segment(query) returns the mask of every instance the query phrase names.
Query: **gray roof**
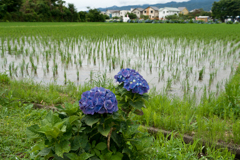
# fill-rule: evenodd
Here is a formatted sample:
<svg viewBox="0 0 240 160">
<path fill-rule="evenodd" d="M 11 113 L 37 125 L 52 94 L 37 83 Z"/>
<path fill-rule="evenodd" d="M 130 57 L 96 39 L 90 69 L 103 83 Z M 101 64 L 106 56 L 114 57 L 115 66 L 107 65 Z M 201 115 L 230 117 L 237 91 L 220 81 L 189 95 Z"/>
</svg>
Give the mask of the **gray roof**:
<svg viewBox="0 0 240 160">
<path fill-rule="evenodd" d="M 106 10 L 109 11 L 111 13 L 116 12 L 120 12 L 120 10 Z"/>
<path fill-rule="evenodd" d="M 167 9 L 169 11 L 181 12 L 180 11 L 178 8 L 166 7 L 164 8 L 160 8 L 159 11 L 161 11 L 165 9 Z"/>
<path fill-rule="evenodd" d="M 136 10 L 143 11 L 145 9 L 141 8 L 136 8 L 132 11 Z"/>
<path fill-rule="evenodd" d="M 159 10 L 159 8 L 158 7 L 148 6 L 155 10 Z M 147 6 L 147 8 L 148 8 L 148 7 Z"/>
<path fill-rule="evenodd" d="M 179 10 L 182 11 L 187 7 L 178 7 Z"/>
</svg>

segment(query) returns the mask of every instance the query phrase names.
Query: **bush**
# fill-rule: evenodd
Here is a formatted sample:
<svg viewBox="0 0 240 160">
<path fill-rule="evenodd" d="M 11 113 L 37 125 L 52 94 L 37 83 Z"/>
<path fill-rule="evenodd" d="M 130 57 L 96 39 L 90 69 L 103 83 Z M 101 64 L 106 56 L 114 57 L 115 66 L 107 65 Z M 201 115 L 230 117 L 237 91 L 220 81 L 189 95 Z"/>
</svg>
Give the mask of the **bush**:
<svg viewBox="0 0 240 160">
<path fill-rule="evenodd" d="M 226 24 L 233 24 L 233 22 L 231 21 L 227 21 Z"/>
<path fill-rule="evenodd" d="M 97 159 L 106 160 L 104 159 L 128 160 L 149 159 L 152 151 L 151 146 L 153 142 L 153 137 L 149 136 L 148 133 L 144 133 L 138 130 L 139 124 L 129 119 L 129 114 L 136 114 L 140 115 L 143 113 L 141 108 L 144 107 L 144 103 L 148 96 L 146 93 L 150 89 L 147 83 L 137 71 L 125 69 L 127 70 L 121 70 L 115 77 L 120 84 L 115 89 L 116 96 L 112 92 L 101 87 L 96 87 L 83 93 L 79 102 L 79 107 L 77 103 L 73 104 L 65 103 L 65 107 L 59 106 L 61 105 L 55 107 L 59 110 L 54 113 L 52 111 L 48 113 L 46 117 L 41 121 L 40 125 L 33 125 L 27 128 L 26 133 L 29 138 L 37 142 L 32 148 L 32 154 L 35 159 L 41 158 L 50 159 L 78 159 L 82 160 L 91 159 Z M 118 112 L 116 97 L 118 98 L 118 103 L 121 107 Z M 141 83 L 141 85 L 136 85 L 137 83 Z"/>
</svg>

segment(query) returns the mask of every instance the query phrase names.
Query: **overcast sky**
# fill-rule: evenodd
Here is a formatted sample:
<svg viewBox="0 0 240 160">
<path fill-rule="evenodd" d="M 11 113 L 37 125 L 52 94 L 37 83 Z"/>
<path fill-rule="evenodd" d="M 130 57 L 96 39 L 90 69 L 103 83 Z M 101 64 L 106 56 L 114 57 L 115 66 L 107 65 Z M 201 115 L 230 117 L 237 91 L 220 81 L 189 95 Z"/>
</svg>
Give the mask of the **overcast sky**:
<svg viewBox="0 0 240 160">
<path fill-rule="evenodd" d="M 79 11 L 86 11 L 88 6 L 91 8 L 104 8 L 114 6 L 114 5 L 119 6 L 134 5 L 151 4 L 162 3 L 166 3 L 172 1 L 179 2 L 188 1 L 190 0 L 87 0 L 83 1 L 77 0 L 65 0 L 67 6 L 67 3 L 73 3 Z"/>
</svg>

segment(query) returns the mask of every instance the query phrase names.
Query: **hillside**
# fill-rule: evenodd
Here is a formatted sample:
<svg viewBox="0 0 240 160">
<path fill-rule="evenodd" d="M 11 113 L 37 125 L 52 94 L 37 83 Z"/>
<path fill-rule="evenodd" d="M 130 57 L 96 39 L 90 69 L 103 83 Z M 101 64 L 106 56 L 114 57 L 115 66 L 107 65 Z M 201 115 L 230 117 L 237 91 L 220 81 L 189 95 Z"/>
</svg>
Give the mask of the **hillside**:
<svg viewBox="0 0 240 160">
<path fill-rule="evenodd" d="M 218 0 L 189 0 L 191 1 L 183 2 L 172 2 L 164 3 L 152 4 L 136 5 L 132 5 L 117 7 L 119 6 L 114 6 L 106 8 L 97 8 L 102 11 L 106 11 L 107 9 L 112 10 L 130 10 L 132 8 L 139 8 L 137 7 L 143 8 L 147 8 L 149 6 L 154 6 L 159 8 L 170 7 L 186 7 L 189 11 L 195 9 L 199 8 L 203 8 L 206 11 L 210 11 L 212 7 L 213 2 L 216 1 L 220 1 Z"/>
</svg>

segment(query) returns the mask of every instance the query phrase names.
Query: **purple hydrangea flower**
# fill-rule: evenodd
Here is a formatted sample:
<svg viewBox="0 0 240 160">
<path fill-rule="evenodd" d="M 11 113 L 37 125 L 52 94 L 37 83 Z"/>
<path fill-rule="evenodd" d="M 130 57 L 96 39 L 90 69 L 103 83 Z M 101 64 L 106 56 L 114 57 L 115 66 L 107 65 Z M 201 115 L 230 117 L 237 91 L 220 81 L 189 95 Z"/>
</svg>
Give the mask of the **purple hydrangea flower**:
<svg viewBox="0 0 240 160">
<path fill-rule="evenodd" d="M 97 87 L 93 88 L 89 91 L 87 91 L 83 93 L 79 102 L 80 109 L 82 110 L 84 114 L 90 114 L 92 115 L 96 113 L 100 114 L 109 113 L 113 114 L 111 113 L 118 111 L 118 105 L 115 94 L 110 91 L 110 90 L 100 87 Z"/>
<path fill-rule="evenodd" d="M 116 75 L 113 77 L 115 78 L 117 82 L 122 83 L 123 81 L 124 87 L 124 88 L 128 90 L 128 91 L 132 90 L 132 93 L 137 93 L 142 95 L 143 93 L 147 93 L 149 89 L 149 86 L 147 82 L 139 73 L 132 69 L 126 68 L 127 69 L 123 69 Z"/>
</svg>

